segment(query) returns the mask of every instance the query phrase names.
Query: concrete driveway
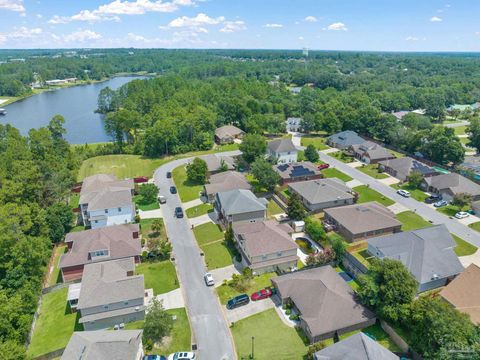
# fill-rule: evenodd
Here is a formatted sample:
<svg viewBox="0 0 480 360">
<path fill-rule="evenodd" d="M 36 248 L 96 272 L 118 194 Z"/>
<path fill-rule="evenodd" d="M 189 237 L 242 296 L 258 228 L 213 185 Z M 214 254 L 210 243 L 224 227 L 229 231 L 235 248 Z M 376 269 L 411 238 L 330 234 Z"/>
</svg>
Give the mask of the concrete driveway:
<svg viewBox="0 0 480 360">
<path fill-rule="evenodd" d="M 169 309 L 181 308 L 185 307 L 185 304 L 182 292 L 180 288 L 179 288 L 172 291 L 162 294 L 155 296 L 156 299 L 162 301 L 164 309 L 168 310 Z"/>
<path fill-rule="evenodd" d="M 141 219 L 148 219 L 159 218 L 163 218 L 163 213 L 161 208 L 159 209 L 151 210 L 147 211 L 143 211 L 139 209 L 138 214 L 139 215 Z"/>
<path fill-rule="evenodd" d="M 226 315 L 227 321 L 231 324 L 232 322 L 236 322 L 243 319 L 256 314 L 275 307 L 274 301 L 270 298 L 262 300 L 256 301 L 252 301 L 248 304 L 235 309 L 229 310 L 224 306 L 224 310 Z"/>
<path fill-rule="evenodd" d="M 166 179 L 166 173 L 181 165 L 193 160 L 193 158 L 185 158 L 170 162 L 157 169 L 154 174 L 156 186 L 160 188 L 160 195 L 167 197 L 167 202 L 163 207 L 164 221 L 167 234 L 173 246 L 173 254 L 179 279 L 184 292 L 185 302 L 188 312 L 192 330 L 193 341 L 198 347 L 198 358 L 202 360 L 232 360 L 236 358 L 232 337 L 220 304 L 214 290 L 206 286 L 202 276 L 207 272 L 204 262 L 187 218 L 177 219 L 173 216 L 174 208 L 182 205 L 178 194 L 170 194 L 169 187 L 173 185 L 173 179 Z M 240 151 L 224 152 L 222 155 L 239 155 Z"/>
<path fill-rule="evenodd" d="M 225 280 L 231 280 L 233 274 L 239 275 L 241 273 L 240 272 L 235 265 L 231 265 L 229 266 L 213 270 L 210 271 L 214 279 L 215 283 L 215 287 L 218 287 L 222 285 Z"/>
</svg>

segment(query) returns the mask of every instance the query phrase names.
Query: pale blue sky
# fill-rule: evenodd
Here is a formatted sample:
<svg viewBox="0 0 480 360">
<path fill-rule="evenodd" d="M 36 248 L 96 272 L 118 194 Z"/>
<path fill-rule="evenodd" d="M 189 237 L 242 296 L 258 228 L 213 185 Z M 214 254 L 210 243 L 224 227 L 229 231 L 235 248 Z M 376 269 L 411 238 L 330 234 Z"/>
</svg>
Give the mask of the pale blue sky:
<svg viewBox="0 0 480 360">
<path fill-rule="evenodd" d="M 480 51 L 480 0 L 244 0 L 13 0 L 0 0 L 0 48 L 108 47 L 225 48 L 250 48 L 295 49 L 306 47 L 323 50 L 425 51 Z"/>
</svg>

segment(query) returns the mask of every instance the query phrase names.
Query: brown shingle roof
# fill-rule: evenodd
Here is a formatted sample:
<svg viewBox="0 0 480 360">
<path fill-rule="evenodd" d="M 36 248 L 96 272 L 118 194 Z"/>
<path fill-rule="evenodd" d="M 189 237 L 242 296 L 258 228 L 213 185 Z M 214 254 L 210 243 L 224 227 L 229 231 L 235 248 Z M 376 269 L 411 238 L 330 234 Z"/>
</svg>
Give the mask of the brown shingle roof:
<svg viewBox="0 0 480 360">
<path fill-rule="evenodd" d="M 472 322 L 479 326 L 480 322 L 480 267 L 474 264 L 471 264 L 447 286 L 440 292 L 440 295 L 458 310 L 469 315 Z"/>
<path fill-rule="evenodd" d="M 273 168 L 283 179 L 292 179 L 300 177 L 319 175 L 320 173 L 319 169 L 312 163 L 307 161 L 305 162 L 297 162 L 284 164 L 274 165 Z"/>
<path fill-rule="evenodd" d="M 244 134 L 242 130 L 235 126 L 231 125 L 225 125 L 215 130 L 215 135 L 219 138 L 221 139 L 227 137 L 235 137 Z"/>
<path fill-rule="evenodd" d="M 251 186 L 246 179 L 244 175 L 238 172 L 232 171 L 226 171 L 210 176 L 209 181 L 210 183 L 205 185 L 205 190 L 207 194 L 215 194 L 219 192 L 227 191 L 235 189 L 241 189 L 250 190 Z"/>
<path fill-rule="evenodd" d="M 88 204 L 88 210 L 99 210 L 124 206 L 132 203 L 132 197 L 131 193 L 134 188 L 134 184 L 133 179 L 123 180 L 117 180 L 115 176 L 110 174 L 97 174 L 92 176 L 85 178 L 82 185 L 79 202 L 81 204 Z"/>
</svg>

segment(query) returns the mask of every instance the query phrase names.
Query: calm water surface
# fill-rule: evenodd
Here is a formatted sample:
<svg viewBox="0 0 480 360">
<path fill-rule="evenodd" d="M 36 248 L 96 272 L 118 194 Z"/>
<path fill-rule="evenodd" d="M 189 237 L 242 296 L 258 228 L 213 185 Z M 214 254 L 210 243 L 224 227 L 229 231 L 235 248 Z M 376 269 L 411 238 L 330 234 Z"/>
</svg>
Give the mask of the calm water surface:
<svg viewBox="0 0 480 360">
<path fill-rule="evenodd" d="M 97 106 L 98 95 L 102 89 L 108 86 L 113 89 L 115 89 L 132 80 L 146 78 L 140 76 L 130 77 L 117 77 L 100 83 L 78 86 L 50 91 L 44 92 L 3 107 L 8 111 L 4 116 L 0 116 L 0 123 L 4 124 L 9 123 L 17 128 L 25 135 L 32 128 L 38 128 L 47 125 L 49 121 L 54 115 L 59 114 L 65 118 L 65 127 L 67 131 L 66 139 L 71 143 L 76 144 L 102 142 L 111 140 L 105 132 L 103 124 L 102 115 L 94 113 Z"/>
</svg>

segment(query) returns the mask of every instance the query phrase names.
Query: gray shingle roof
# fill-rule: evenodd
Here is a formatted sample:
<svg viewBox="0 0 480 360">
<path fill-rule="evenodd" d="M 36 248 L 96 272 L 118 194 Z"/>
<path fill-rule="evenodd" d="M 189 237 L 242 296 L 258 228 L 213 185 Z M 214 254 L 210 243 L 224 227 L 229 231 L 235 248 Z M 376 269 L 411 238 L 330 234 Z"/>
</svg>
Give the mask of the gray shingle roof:
<svg viewBox="0 0 480 360">
<path fill-rule="evenodd" d="M 90 331 L 74 332 L 60 360 L 137 360 L 138 354 L 142 341 L 142 330 L 120 330 L 116 331 L 102 330 L 97 331 Z"/>
<path fill-rule="evenodd" d="M 220 202 L 220 205 L 226 215 L 231 215 L 257 211 L 262 211 L 266 210 L 266 200 L 257 198 L 250 190 L 239 189 L 235 189 L 229 191 L 217 193 L 217 197 Z"/>
<path fill-rule="evenodd" d="M 436 173 L 436 170 L 410 157 L 405 157 L 401 158 L 398 158 L 381 161 L 378 164 L 391 168 L 397 172 L 397 177 L 404 179 L 412 172 L 415 171 L 420 172 L 423 176 L 434 174 Z"/>
<path fill-rule="evenodd" d="M 359 136 L 356 132 L 348 130 L 346 131 L 340 132 L 336 134 L 331 135 L 328 139 L 329 142 L 337 144 L 341 147 L 348 147 L 352 145 L 359 144 L 363 143 L 365 140 Z"/>
<path fill-rule="evenodd" d="M 369 141 L 365 141 L 360 144 L 356 144 L 352 145 L 352 148 L 355 153 L 360 154 L 364 156 L 368 155 L 369 158 L 373 160 L 378 159 L 392 158 L 396 157 L 387 150 L 387 149 L 376 143 Z"/>
<path fill-rule="evenodd" d="M 207 154 L 209 155 L 205 155 L 198 157 L 201 159 L 205 161 L 209 172 L 216 171 L 220 169 L 222 165 L 222 160 L 223 160 L 228 170 L 233 170 L 234 168 L 234 160 L 232 157 L 228 156 L 222 156 L 215 154 Z"/>
<path fill-rule="evenodd" d="M 137 256 L 141 254 L 141 242 L 139 236 L 135 239 L 133 236 L 134 233 L 139 233 L 139 224 L 123 224 L 97 229 L 93 229 L 77 232 L 70 233 L 66 235 L 65 242 L 68 243 L 72 242 L 71 249 L 66 253 L 61 255 L 58 267 L 62 268 L 94 262 L 89 257 L 89 253 L 96 250 L 100 250 L 109 249 L 109 255 L 108 260 L 112 260 L 121 258 Z M 105 261 L 105 257 L 103 259 L 99 261 Z"/>
<path fill-rule="evenodd" d="M 219 192 L 222 192 L 237 189 L 241 189 L 250 190 L 251 186 L 246 179 L 244 175 L 238 172 L 232 171 L 226 171 L 210 176 L 209 183 L 204 186 L 207 194 L 215 194 Z"/>
<path fill-rule="evenodd" d="M 382 205 L 376 202 L 365 203 L 325 209 L 325 214 L 327 214 L 333 218 L 352 233 L 357 234 L 383 229 L 395 227 L 402 225 L 395 217 L 395 214 Z"/>
<path fill-rule="evenodd" d="M 134 259 L 131 258 L 89 264 L 85 266 L 82 278 L 82 285 L 77 308 L 81 309 L 93 307 L 136 299 L 144 297 L 144 279 L 143 275 L 127 276 L 127 272 L 133 272 L 135 268 Z"/>
<path fill-rule="evenodd" d="M 463 193 L 467 193 L 476 196 L 480 195 L 480 186 L 472 181 L 456 173 L 451 173 L 447 174 L 443 174 L 434 176 L 424 179 L 428 186 L 434 188 L 439 190 L 437 191 L 446 190 L 450 190 L 454 194 Z"/>
<path fill-rule="evenodd" d="M 134 184 L 133 179 L 125 180 L 117 180 L 114 175 L 106 174 L 97 174 L 84 179 L 80 195 L 79 204 L 88 204 L 88 210 L 99 210 L 124 206 L 132 204 L 132 197 L 131 193 L 134 188 Z"/>
<path fill-rule="evenodd" d="M 235 126 L 231 125 L 227 125 L 220 127 L 215 130 L 215 135 L 219 138 L 221 139 L 227 137 L 235 137 L 244 134 L 242 130 Z"/>
<path fill-rule="evenodd" d="M 401 261 L 408 269 L 420 284 L 427 283 L 433 280 L 434 276 L 441 278 L 447 277 L 461 273 L 464 269 L 457 256 L 454 251 L 456 244 L 445 225 L 442 224 L 426 228 L 373 238 L 368 240 L 369 244 L 379 249 L 385 257 Z"/>
<path fill-rule="evenodd" d="M 325 179 L 319 179 L 289 184 L 289 187 L 312 204 L 324 203 L 339 200 L 353 199 L 354 197 L 351 190 L 344 182 L 339 179 L 333 178 L 327 178 Z"/>
<path fill-rule="evenodd" d="M 365 307 L 356 301 L 355 294 L 352 289 L 338 274 L 330 265 L 296 272 L 276 277 L 271 279 L 272 283 L 278 288 L 283 298 L 290 298 L 301 313 L 301 317 L 307 324 L 313 337 L 328 333 L 336 330 L 360 324 L 371 319 L 375 318 L 375 314 Z"/>
<path fill-rule="evenodd" d="M 273 140 L 268 143 L 268 148 L 273 152 L 277 153 L 293 151 L 297 151 L 296 147 L 295 146 L 290 138 L 283 138 L 279 139 Z"/>
<path fill-rule="evenodd" d="M 398 356 L 388 350 L 365 334 L 360 332 L 315 353 L 313 358 L 316 360 L 399 360 Z"/>
</svg>

